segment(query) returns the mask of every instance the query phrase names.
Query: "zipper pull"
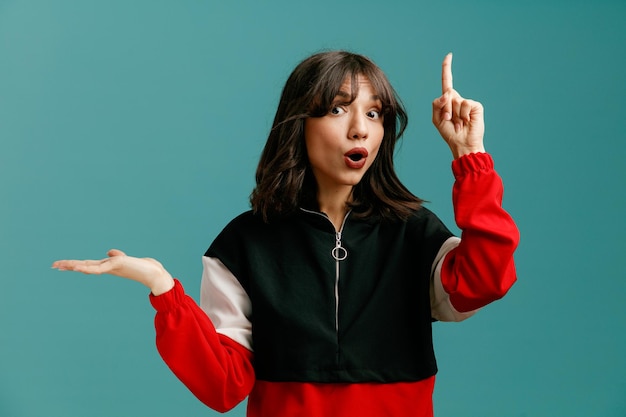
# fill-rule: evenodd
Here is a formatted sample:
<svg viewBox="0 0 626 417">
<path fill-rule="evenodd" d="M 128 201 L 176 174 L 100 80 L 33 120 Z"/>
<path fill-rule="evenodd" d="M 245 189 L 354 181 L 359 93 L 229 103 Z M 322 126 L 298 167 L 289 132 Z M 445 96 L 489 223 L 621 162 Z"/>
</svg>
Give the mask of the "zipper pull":
<svg viewBox="0 0 626 417">
<path fill-rule="evenodd" d="M 336 243 L 334 248 L 332 249 L 331 254 L 336 261 L 341 261 L 347 258 L 347 250 L 341 246 L 341 232 L 337 232 L 336 235 Z"/>
</svg>

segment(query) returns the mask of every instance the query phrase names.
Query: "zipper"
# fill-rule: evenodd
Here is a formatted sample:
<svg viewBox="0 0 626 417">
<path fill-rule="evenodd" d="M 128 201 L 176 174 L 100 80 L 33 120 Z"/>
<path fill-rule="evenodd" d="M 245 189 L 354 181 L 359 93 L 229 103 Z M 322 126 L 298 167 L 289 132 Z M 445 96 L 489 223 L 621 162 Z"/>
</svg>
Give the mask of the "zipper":
<svg viewBox="0 0 626 417">
<path fill-rule="evenodd" d="M 335 245 L 331 251 L 331 255 L 335 262 L 336 267 L 335 272 L 334 294 L 335 300 L 335 329 L 337 338 L 338 338 L 339 326 L 339 298 L 340 262 L 346 259 L 348 255 L 347 250 L 342 245 L 342 235 L 344 227 L 351 210 L 349 210 L 344 217 L 339 231 L 335 231 Z M 326 215 L 322 213 L 301 208 L 305 212 L 318 215 L 324 218 L 332 225 L 334 230 L 334 225 Z"/>
</svg>

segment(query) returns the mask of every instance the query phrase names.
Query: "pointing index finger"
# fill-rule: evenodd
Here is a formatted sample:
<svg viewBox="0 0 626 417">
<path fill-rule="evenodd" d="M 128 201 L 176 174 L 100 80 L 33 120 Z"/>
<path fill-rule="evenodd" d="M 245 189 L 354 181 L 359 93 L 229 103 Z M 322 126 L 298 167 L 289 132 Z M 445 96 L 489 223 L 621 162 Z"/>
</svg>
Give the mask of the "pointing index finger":
<svg viewBox="0 0 626 417">
<path fill-rule="evenodd" d="M 451 70 L 452 62 L 452 54 L 451 52 L 446 55 L 443 61 L 442 68 L 442 94 L 452 89 L 453 89 L 453 85 L 452 68 Z"/>
</svg>

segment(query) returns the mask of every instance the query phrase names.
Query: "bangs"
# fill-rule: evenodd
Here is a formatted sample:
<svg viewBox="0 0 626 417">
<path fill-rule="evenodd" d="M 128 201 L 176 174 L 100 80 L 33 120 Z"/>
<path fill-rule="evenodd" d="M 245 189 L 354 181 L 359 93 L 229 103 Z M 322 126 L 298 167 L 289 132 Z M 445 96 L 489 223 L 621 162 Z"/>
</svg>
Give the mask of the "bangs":
<svg viewBox="0 0 626 417">
<path fill-rule="evenodd" d="M 341 59 L 331 61 L 331 65 L 326 66 L 322 64 L 317 77 L 311 80 L 309 92 L 311 98 L 309 112 L 311 117 L 321 117 L 328 113 L 336 102 L 337 96 L 348 79 L 350 83 L 350 96 L 347 104 L 353 103 L 359 92 L 359 77 L 367 78 L 382 105 L 382 111 L 384 115 L 390 114 L 395 116 L 398 106 L 398 101 L 393 89 L 385 75 L 375 64 L 364 57 L 346 53 Z"/>
</svg>

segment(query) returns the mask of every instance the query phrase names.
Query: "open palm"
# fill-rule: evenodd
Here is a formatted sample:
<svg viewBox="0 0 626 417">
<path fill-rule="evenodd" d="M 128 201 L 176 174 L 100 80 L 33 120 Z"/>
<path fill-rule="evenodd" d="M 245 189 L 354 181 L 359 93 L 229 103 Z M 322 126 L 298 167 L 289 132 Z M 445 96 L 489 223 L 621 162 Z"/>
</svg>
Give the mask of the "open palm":
<svg viewBox="0 0 626 417">
<path fill-rule="evenodd" d="M 141 283 L 148 287 L 156 295 L 165 292 L 173 287 L 174 284 L 171 276 L 165 269 L 160 262 L 151 258 L 139 258 L 128 256 L 123 252 L 117 249 L 113 249 L 107 252 L 108 257 L 100 260 L 60 260 L 53 263 L 52 267 L 62 271 L 70 271 L 81 272 L 87 274 L 109 274 L 133 280 Z"/>
</svg>

